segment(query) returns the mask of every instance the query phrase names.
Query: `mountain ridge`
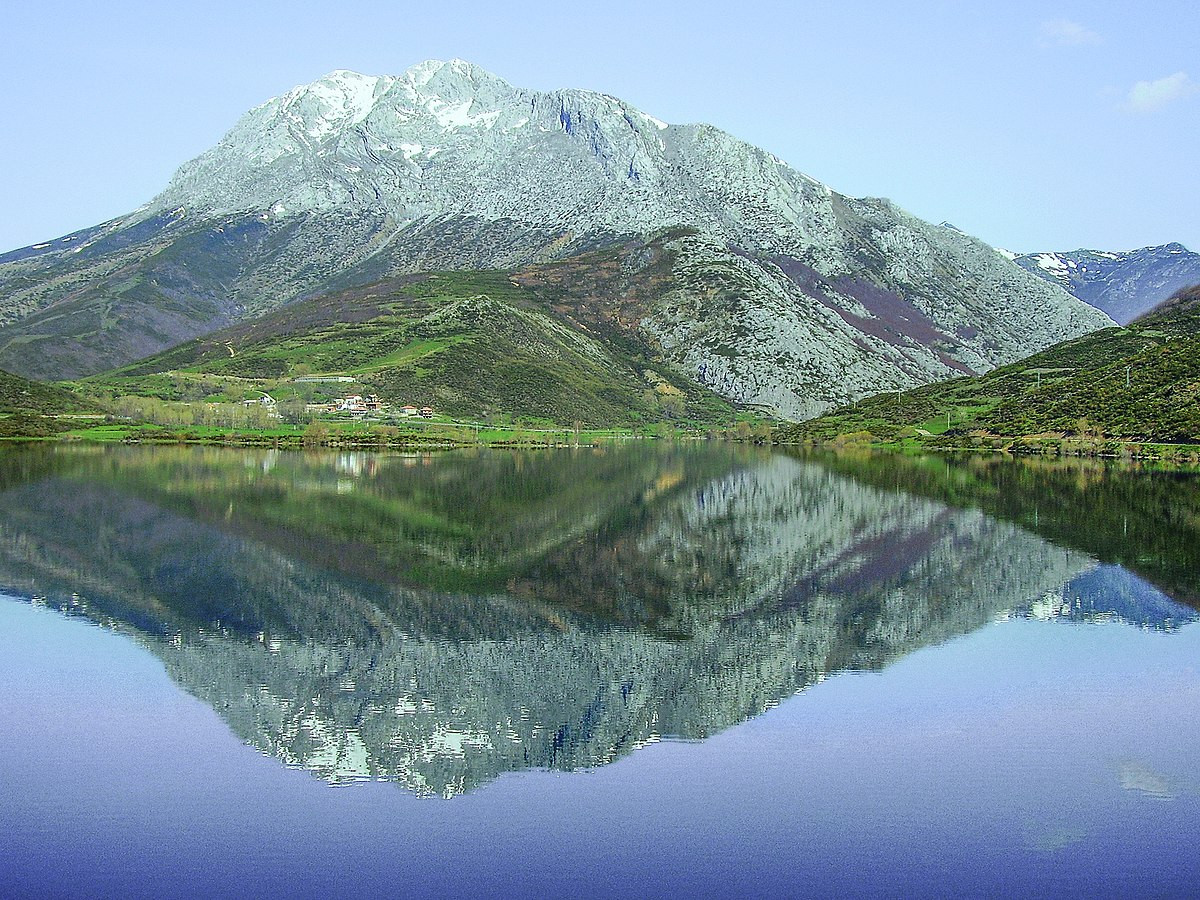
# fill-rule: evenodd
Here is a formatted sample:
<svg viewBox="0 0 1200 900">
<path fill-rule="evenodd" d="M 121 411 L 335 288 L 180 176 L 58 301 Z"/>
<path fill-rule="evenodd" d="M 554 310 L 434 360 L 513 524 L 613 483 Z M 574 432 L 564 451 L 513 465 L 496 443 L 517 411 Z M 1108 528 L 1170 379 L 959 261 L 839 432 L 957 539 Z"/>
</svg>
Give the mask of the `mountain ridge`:
<svg viewBox="0 0 1200 900">
<path fill-rule="evenodd" d="M 1128 251 L 1104 251 L 1081 249 L 1068 252 L 1044 252 L 1015 255 L 1014 262 L 1026 270 L 1062 287 L 1075 296 L 1111 316 L 1120 324 L 1127 324 L 1153 309 L 1180 290 L 1200 284 L 1200 254 L 1193 252 L 1177 241 Z"/>
<path fill-rule="evenodd" d="M 444 269 L 499 269 L 559 261 L 684 226 L 696 234 L 677 240 L 673 290 L 647 311 L 643 325 L 678 370 L 732 401 L 800 419 L 865 394 L 988 369 L 1060 340 L 1108 324 L 1107 318 L 1059 289 L 1016 269 L 982 242 L 914 218 L 887 200 L 847 198 L 763 151 L 708 125 L 669 125 L 612 96 L 584 91 L 537 92 L 521 89 L 468 63 L 428 61 L 399 76 L 361 76 L 341 69 L 252 109 L 209 151 L 182 166 L 162 193 L 128 217 L 0 258 L 0 365 L 41 378 L 77 377 L 121 365 L 292 301 L 401 274 Z"/>
</svg>

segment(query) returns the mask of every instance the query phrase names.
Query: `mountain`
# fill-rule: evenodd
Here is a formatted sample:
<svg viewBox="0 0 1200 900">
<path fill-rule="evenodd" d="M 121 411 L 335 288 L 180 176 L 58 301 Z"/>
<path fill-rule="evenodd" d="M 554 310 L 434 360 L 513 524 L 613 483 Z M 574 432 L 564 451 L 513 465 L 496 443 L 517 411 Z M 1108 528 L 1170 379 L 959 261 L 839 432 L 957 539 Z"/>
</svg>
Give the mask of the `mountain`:
<svg viewBox="0 0 1200 900">
<path fill-rule="evenodd" d="M 56 385 L 45 384 L 0 370 L 0 438 L 24 438 L 47 437 L 77 428 L 83 423 L 76 417 L 97 418 L 104 410 L 97 402 Z"/>
<path fill-rule="evenodd" d="M 867 393 L 981 371 L 1110 323 L 1102 314 L 1014 266 L 976 239 L 914 218 L 886 200 L 846 198 L 761 150 L 707 125 L 668 125 L 609 95 L 577 90 L 540 92 L 517 88 L 467 62 L 423 62 L 399 76 L 374 77 L 339 70 L 250 110 L 215 147 L 181 167 L 162 194 L 134 213 L 83 231 L 0 256 L 0 365 L 39 378 L 78 377 L 115 367 L 287 303 L 402 274 L 445 269 L 502 269 L 579 259 L 585 252 L 663 237 L 660 253 L 628 254 L 611 275 L 654 284 L 653 294 L 632 324 L 680 372 L 730 400 L 800 419 Z"/>
<path fill-rule="evenodd" d="M 1062 287 L 1073 295 L 1104 312 L 1121 324 L 1126 324 L 1159 304 L 1179 290 L 1200 284 L 1200 255 L 1177 243 L 1125 252 L 1082 250 L 1065 253 L 1034 253 L 1016 256 L 1013 260 L 1024 269 Z"/>
<path fill-rule="evenodd" d="M 1151 312 L 1122 328 L 1111 328 L 1071 340 L 982 376 L 958 379 L 901 393 L 882 394 L 783 431 L 784 440 L 828 440 L 844 434 L 890 439 L 909 437 L 944 446 L 1010 446 L 1015 438 L 1027 446 L 1053 447 L 1065 436 L 1075 441 L 1073 449 L 1097 450 L 1107 440 L 1200 444 L 1200 286 L 1181 291 Z"/>
</svg>

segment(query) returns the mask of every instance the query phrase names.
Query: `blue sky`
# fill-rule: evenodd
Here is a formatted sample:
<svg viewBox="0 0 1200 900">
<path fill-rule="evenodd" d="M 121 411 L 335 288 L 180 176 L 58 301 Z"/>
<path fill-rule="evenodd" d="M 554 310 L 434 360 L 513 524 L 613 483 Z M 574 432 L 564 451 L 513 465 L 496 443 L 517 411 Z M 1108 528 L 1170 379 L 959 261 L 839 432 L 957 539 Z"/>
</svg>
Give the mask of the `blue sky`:
<svg viewBox="0 0 1200 900">
<path fill-rule="evenodd" d="M 842 193 L 889 197 L 918 216 L 952 223 L 994 244 L 1015 250 L 1124 249 L 1176 240 L 1200 251 L 1200 166 L 1200 5 L 1190 2 L 1105 3 L 803 2 L 547 4 L 543 3 L 223 2 L 107 3 L 8 4 L 0 33 L 0 81 L 4 86 L 4 138 L 0 144 L 0 251 L 40 241 L 130 211 L 164 187 L 176 166 L 213 145 L 245 109 L 338 67 L 374 74 L 396 73 L 423 59 L 461 56 L 523 87 L 586 87 L 614 94 L 669 122 L 710 122 L 770 151 Z"/>
</svg>

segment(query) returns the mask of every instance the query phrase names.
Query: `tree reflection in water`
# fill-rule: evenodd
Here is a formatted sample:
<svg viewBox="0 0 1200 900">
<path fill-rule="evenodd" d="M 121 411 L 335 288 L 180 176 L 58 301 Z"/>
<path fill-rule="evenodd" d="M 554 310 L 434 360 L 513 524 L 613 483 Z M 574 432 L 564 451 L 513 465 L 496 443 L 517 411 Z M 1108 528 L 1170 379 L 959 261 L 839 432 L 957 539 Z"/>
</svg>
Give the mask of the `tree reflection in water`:
<svg viewBox="0 0 1200 900">
<path fill-rule="evenodd" d="M 416 793 L 453 796 L 515 769 L 598 767 L 661 737 L 702 738 L 768 709 L 783 698 L 839 671 L 873 669 L 1006 615 L 1120 621 L 1169 630 L 1195 615 L 1146 580 L 1193 600 L 1196 538 L 1183 524 L 1151 527 L 1160 507 L 1196 511 L 1196 481 L 1009 461 L 792 456 L 709 446 L 666 446 L 573 451 L 448 453 L 439 455 L 297 454 L 180 448 L 16 450 L 0 456 L 0 586 L 128 634 L 158 656 L 178 683 L 215 709 L 238 735 L 270 755 L 335 782 L 365 778 L 395 780 Z"/>
</svg>

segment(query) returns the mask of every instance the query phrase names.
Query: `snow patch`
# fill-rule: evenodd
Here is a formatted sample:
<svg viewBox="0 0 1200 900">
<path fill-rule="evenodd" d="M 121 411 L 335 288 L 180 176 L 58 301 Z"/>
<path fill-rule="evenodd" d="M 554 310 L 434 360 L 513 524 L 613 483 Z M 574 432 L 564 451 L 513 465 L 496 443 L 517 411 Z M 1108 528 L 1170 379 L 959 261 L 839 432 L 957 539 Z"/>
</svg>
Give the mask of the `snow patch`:
<svg viewBox="0 0 1200 900">
<path fill-rule="evenodd" d="M 1037 256 L 1036 260 L 1038 267 L 1047 270 L 1063 270 L 1067 268 L 1057 254 L 1044 253 Z"/>
<path fill-rule="evenodd" d="M 413 66 L 406 70 L 405 75 L 412 84 L 418 87 L 425 87 L 433 76 L 445 66 L 445 62 L 438 60 L 427 60 Z"/>
<path fill-rule="evenodd" d="M 470 111 L 474 102 L 471 98 L 454 104 L 450 104 L 439 98 L 434 98 L 426 102 L 425 107 L 443 128 L 456 128 L 474 126 L 479 126 L 488 129 L 493 128 L 500 115 L 500 110 L 493 110 L 488 112 L 472 115 Z"/>
<path fill-rule="evenodd" d="M 306 100 L 312 100 L 317 106 L 316 115 L 308 122 L 307 133 L 310 137 L 320 139 L 332 133 L 357 124 L 367 117 L 374 108 L 378 87 L 383 79 L 378 76 L 366 76 L 346 70 L 337 70 L 311 84 L 303 91 L 290 99 L 287 106 Z M 304 115 L 297 116 L 293 112 L 293 117 L 303 121 Z"/>
<path fill-rule="evenodd" d="M 1012 252 L 1006 249 L 997 247 L 995 248 L 996 252 L 1010 261 L 1014 261 L 1017 257 L 1018 254 Z"/>
</svg>

